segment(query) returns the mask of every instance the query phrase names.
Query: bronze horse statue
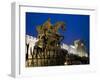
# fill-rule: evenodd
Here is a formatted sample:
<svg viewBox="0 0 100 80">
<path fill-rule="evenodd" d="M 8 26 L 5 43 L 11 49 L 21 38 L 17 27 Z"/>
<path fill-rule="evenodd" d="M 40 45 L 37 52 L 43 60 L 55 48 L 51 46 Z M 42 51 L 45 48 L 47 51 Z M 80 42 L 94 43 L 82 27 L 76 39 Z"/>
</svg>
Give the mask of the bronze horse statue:
<svg viewBox="0 0 100 80">
<path fill-rule="evenodd" d="M 60 27 L 64 32 L 65 28 L 65 23 L 61 21 L 56 22 L 53 26 L 53 24 L 51 24 L 50 19 L 50 17 L 44 24 L 37 26 L 37 28 L 38 36 L 36 37 L 40 40 L 36 43 L 39 43 L 37 45 L 39 48 L 39 45 L 42 49 L 42 51 L 47 51 L 49 49 L 53 49 L 61 47 L 60 46 L 61 41 L 64 39 L 64 36 L 60 35 L 58 31 L 59 31 Z"/>
</svg>

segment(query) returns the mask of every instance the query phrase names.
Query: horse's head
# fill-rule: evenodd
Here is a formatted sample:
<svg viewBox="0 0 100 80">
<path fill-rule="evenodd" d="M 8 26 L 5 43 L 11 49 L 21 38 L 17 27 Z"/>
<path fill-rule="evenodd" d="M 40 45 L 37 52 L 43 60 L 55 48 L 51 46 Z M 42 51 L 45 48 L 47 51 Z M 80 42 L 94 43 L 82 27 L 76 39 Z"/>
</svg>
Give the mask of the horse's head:
<svg viewBox="0 0 100 80">
<path fill-rule="evenodd" d="M 56 31 L 61 28 L 63 30 L 65 30 L 65 23 L 61 21 L 59 22 L 57 22 L 54 26 L 55 31 Z"/>
</svg>

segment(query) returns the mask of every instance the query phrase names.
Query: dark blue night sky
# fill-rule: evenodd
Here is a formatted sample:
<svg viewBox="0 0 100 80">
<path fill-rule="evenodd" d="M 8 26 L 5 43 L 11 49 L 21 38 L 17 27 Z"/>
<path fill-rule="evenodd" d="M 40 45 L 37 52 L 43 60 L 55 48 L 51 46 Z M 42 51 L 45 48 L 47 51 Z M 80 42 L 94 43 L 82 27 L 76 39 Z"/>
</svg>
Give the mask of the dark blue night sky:
<svg viewBox="0 0 100 80">
<path fill-rule="evenodd" d="M 89 52 L 89 25 L 90 27 L 89 22 L 89 17 L 90 19 L 89 15 L 84 15 L 68 14 L 58 14 L 44 13 L 40 13 L 26 12 L 26 33 L 27 35 L 36 36 L 37 34 L 36 28 L 38 25 L 42 25 L 49 17 L 51 19 L 51 23 L 54 24 L 58 21 L 62 21 L 66 23 L 66 31 L 62 32 L 60 29 L 60 32 L 64 37 L 63 43 L 69 44 L 67 45 L 73 44 L 73 41 L 79 39 L 81 39 L 85 41 L 86 45 L 86 46 Z"/>
</svg>

